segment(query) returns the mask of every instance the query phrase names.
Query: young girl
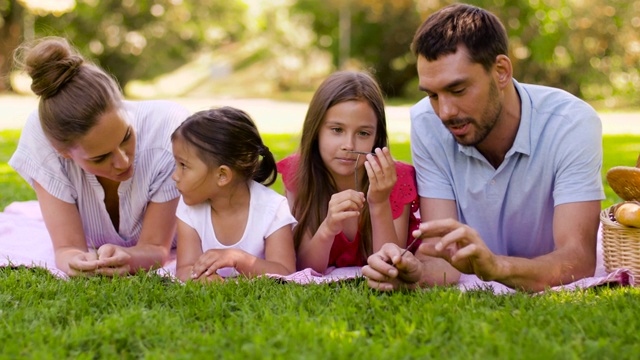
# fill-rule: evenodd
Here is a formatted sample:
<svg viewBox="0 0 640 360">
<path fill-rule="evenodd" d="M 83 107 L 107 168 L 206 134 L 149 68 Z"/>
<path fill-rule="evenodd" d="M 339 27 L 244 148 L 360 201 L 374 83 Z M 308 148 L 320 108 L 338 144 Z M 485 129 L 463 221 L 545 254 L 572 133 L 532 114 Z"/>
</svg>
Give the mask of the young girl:
<svg viewBox="0 0 640 360">
<path fill-rule="evenodd" d="M 286 198 L 267 187 L 275 182 L 277 175 L 275 159 L 263 142 L 254 123 L 245 112 L 231 107 L 196 112 L 177 128 L 171 137 L 176 166 L 173 178 L 182 196 L 177 209 L 178 224 L 177 277 L 184 281 L 189 279 L 203 281 L 215 280 L 240 273 L 249 277 L 266 273 L 287 275 L 295 271 L 295 254 L 292 228 L 297 223 L 289 209 Z"/>
<path fill-rule="evenodd" d="M 303 126 L 299 152 L 278 162 L 278 170 L 282 173 L 288 199 L 294 215 L 299 222 L 294 233 L 299 269 L 310 268 L 323 273 L 328 267 L 364 266 L 367 256 L 381 248 L 384 243 L 391 242 L 405 248 L 410 234 L 420 224 L 414 214 L 419 206 L 414 169 L 411 165 L 393 161 L 387 145 L 388 139 L 382 94 L 375 80 L 367 74 L 358 72 L 337 72 L 328 77 L 318 88 L 311 101 Z M 417 243 L 412 245 L 412 250 L 418 247 Z"/>
</svg>

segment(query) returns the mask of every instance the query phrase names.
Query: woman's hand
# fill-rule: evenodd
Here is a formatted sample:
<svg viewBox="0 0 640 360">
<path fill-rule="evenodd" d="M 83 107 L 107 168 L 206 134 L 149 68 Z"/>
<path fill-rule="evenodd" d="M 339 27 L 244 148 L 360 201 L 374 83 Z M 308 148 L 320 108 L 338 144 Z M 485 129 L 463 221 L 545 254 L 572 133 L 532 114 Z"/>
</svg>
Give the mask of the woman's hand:
<svg viewBox="0 0 640 360">
<path fill-rule="evenodd" d="M 86 276 L 95 275 L 96 271 L 99 267 L 98 255 L 94 252 L 75 252 L 72 256 L 68 258 L 68 264 L 70 271 L 68 274 L 70 276 Z"/>
<path fill-rule="evenodd" d="M 97 252 L 99 267 L 94 273 L 109 276 L 124 276 L 130 274 L 131 268 L 130 266 L 131 256 L 126 250 L 119 246 L 111 244 L 105 244 L 99 248 Z"/>
<path fill-rule="evenodd" d="M 369 187 L 367 195 L 367 200 L 371 205 L 388 201 L 392 190 L 397 180 L 397 175 L 395 167 L 395 163 L 388 148 L 384 147 L 383 149 L 376 148 L 375 151 L 376 156 L 369 154 L 366 156 L 368 160 L 364 163 L 369 179 Z"/>
</svg>

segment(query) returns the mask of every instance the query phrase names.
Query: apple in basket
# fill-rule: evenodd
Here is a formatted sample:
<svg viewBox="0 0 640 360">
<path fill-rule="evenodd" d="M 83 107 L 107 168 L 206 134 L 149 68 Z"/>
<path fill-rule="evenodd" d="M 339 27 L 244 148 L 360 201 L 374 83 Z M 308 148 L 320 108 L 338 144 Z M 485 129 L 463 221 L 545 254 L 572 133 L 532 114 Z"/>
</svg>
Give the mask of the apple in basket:
<svg viewBox="0 0 640 360">
<path fill-rule="evenodd" d="M 623 225 L 633 227 L 640 228 L 640 204 L 636 202 L 625 202 L 620 204 L 615 208 L 614 215 L 616 221 Z"/>
</svg>

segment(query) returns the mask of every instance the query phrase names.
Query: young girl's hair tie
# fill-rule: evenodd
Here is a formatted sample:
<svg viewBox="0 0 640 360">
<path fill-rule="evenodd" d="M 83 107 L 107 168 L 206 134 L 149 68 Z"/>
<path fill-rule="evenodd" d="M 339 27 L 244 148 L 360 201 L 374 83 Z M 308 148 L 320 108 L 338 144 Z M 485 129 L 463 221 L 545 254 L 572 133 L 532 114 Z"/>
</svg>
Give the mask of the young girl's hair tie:
<svg viewBox="0 0 640 360">
<path fill-rule="evenodd" d="M 268 154 L 269 152 L 269 148 L 266 146 L 265 145 L 261 145 L 258 151 L 259 155 L 264 156 Z"/>
</svg>

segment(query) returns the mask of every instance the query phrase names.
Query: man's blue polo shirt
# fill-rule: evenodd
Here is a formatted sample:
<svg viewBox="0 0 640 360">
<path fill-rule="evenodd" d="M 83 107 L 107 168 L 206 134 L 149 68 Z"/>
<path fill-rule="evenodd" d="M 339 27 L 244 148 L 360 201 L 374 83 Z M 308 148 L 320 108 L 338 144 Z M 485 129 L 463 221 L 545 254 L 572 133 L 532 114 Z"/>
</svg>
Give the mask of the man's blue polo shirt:
<svg viewBox="0 0 640 360">
<path fill-rule="evenodd" d="M 459 145 L 435 113 L 427 97 L 411 107 L 411 144 L 413 160 L 417 175 L 418 190 L 420 197 L 456 200 L 459 220 L 475 229 L 493 252 L 497 254 L 530 258 L 549 253 L 554 250 L 553 227 L 554 206 L 566 203 L 604 199 L 601 171 L 602 161 L 602 125 L 599 117 L 591 106 L 567 92 L 553 88 L 519 83 L 513 80 L 521 101 L 521 120 L 515 141 L 501 165 L 496 170 L 475 147 Z"/>
</svg>

